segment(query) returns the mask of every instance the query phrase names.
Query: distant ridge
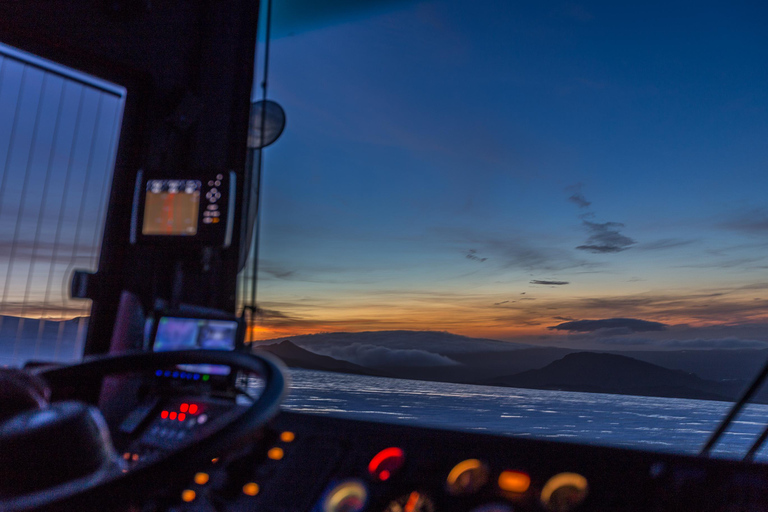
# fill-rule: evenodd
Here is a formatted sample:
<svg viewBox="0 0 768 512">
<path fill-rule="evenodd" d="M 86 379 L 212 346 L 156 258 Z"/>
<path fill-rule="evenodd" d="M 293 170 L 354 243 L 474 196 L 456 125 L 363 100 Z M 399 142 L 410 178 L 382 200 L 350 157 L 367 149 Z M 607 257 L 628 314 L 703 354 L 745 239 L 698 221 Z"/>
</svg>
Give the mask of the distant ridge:
<svg viewBox="0 0 768 512">
<path fill-rule="evenodd" d="M 327 356 L 319 355 L 299 347 L 286 339 L 278 343 L 257 346 L 255 351 L 263 351 L 268 352 L 277 356 L 287 365 L 291 367 L 307 369 L 348 373 L 373 376 L 380 375 L 366 368 L 345 361 L 335 359 Z"/>
<path fill-rule="evenodd" d="M 739 391 L 733 385 L 702 379 L 695 374 L 678 370 L 673 370 L 621 355 L 606 353 L 579 352 L 570 354 L 541 368 L 503 377 L 494 378 L 484 382 L 491 385 L 540 389 L 669 397 L 731 401 Z"/>
<path fill-rule="evenodd" d="M 395 330 L 387 331 L 341 332 L 311 334 L 282 337 L 258 342 L 260 344 L 273 344 L 286 339 L 298 346 L 320 353 L 325 353 L 329 349 L 363 343 L 380 346 L 392 349 L 420 349 L 451 357 L 456 354 L 460 354 L 480 351 L 486 352 L 509 351 L 534 347 L 534 345 L 483 338 L 474 338 L 442 331 L 424 331 Z"/>
</svg>

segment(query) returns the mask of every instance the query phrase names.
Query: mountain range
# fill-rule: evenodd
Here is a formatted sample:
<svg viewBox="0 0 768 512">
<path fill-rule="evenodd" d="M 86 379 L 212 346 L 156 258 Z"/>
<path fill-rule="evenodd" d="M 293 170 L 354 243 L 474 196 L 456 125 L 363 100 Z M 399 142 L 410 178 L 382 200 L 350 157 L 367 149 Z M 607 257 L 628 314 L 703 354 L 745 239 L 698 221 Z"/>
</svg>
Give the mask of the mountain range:
<svg viewBox="0 0 768 512">
<path fill-rule="evenodd" d="M 391 331 L 371 333 L 335 333 L 293 337 L 263 342 L 257 347 L 279 355 L 289 366 L 328 371 L 344 371 L 356 374 L 474 384 L 544 389 L 719 400 L 735 400 L 768 359 L 768 349 L 714 349 L 706 350 L 589 352 L 580 350 L 554 347 L 541 347 L 480 339 L 476 346 L 473 339 L 445 333 L 429 332 Z M 768 402 L 768 391 L 758 394 L 757 401 Z M 441 333 L 450 341 L 444 347 L 440 342 Z"/>
</svg>

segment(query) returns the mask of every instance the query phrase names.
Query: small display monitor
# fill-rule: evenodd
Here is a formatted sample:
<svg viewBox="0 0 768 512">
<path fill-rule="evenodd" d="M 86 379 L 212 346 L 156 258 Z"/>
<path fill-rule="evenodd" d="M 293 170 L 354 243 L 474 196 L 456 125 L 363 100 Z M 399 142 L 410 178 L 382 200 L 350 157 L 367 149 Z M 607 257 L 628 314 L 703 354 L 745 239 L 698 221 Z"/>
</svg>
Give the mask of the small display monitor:
<svg viewBox="0 0 768 512">
<path fill-rule="evenodd" d="M 161 249 L 164 255 L 188 254 L 192 251 L 207 247 L 229 247 L 232 241 L 236 209 L 236 175 L 233 171 L 210 170 L 190 170 L 174 172 L 145 171 L 139 169 L 136 176 L 132 207 L 130 234 L 130 244 Z"/>
<path fill-rule="evenodd" d="M 237 320 L 223 320 L 183 317 L 164 316 L 159 319 L 153 341 L 153 351 L 189 350 L 194 349 L 229 350 L 234 350 L 238 343 L 239 328 Z M 228 375 L 230 371 L 228 367 L 219 365 L 180 365 L 179 368 L 185 371 L 204 373 L 215 375 Z"/>
<path fill-rule="evenodd" d="M 193 236 L 198 233 L 198 222 L 202 182 L 198 180 L 153 179 L 146 182 L 142 235 Z"/>
</svg>

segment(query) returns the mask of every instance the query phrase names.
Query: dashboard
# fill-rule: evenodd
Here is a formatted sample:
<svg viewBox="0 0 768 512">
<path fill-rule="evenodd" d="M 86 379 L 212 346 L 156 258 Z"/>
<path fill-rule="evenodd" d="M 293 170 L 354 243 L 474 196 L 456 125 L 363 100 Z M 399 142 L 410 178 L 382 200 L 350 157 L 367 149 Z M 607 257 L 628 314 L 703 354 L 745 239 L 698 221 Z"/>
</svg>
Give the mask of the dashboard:
<svg viewBox="0 0 768 512">
<path fill-rule="evenodd" d="M 196 469 L 187 484 L 162 507 L 169 511 L 362 512 L 430 512 L 443 510 L 477 512 L 552 511 L 768 511 L 768 467 L 759 464 L 530 439 L 378 423 L 299 413 L 282 412 L 255 435 L 249 445 L 233 454 L 223 455 Z M 155 404 L 153 417 L 133 447 L 152 445 L 147 439 L 161 431 L 171 444 L 176 437 L 189 435 L 186 425 L 195 427 L 204 411 L 221 407 L 220 403 L 174 401 Z M 129 450 L 122 455 L 128 460 L 145 456 Z"/>
</svg>

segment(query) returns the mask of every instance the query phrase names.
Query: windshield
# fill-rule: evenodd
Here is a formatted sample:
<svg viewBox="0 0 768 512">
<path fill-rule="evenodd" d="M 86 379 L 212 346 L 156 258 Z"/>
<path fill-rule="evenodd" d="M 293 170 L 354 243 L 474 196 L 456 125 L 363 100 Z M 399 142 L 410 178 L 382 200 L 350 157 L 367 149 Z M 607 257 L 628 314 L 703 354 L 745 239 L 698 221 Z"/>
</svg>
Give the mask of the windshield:
<svg viewBox="0 0 768 512">
<path fill-rule="evenodd" d="M 246 343 L 279 356 L 291 369 L 292 390 L 284 408 L 314 413 L 695 454 L 768 359 L 768 171 L 768 46 L 764 7 L 722 4 L 597 2 L 337 1 L 272 0 L 262 1 L 253 100 L 271 99 L 285 110 L 285 131 L 260 155 L 252 149 L 248 165 L 262 165 L 259 216 L 250 259 L 240 273 L 238 309 L 249 311 L 255 294 L 258 322 L 247 329 Z M 148 176 L 143 195 L 110 188 L 127 89 L 0 44 L 0 366 L 19 366 L 28 361 L 78 361 L 100 315 L 89 316 L 89 274 L 74 269 L 97 270 L 107 210 L 124 208 L 113 224 L 126 226 L 136 220 L 143 199 L 154 213 L 165 186 L 184 178 L 191 194 L 215 201 L 242 185 L 253 188 L 248 170 L 230 169 L 208 176 Z M 170 261 L 131 265 L 119 306 L 151 317 L 158 300 L 191 297 L 189 306 L 199 306 L 211 285 L 215 307 L 234 309 L 234 269 L 226 268 L 226 286 L 213 287 L 203 276 L 221 270 L 205 245 L 199 271 Z M 199 206 L 196 198 L 185 198 L 201 223 L 195 228 L 167 230 L 191 241 L 240 250 L 229 229 L 236 208 L 249 223 L 256 203 Z M 740 458 L 763 429 L 768 415 L 768 391 L 762 389 L 731 426 L 713 454 Z M 114 236 L 106 247 L 140 255 L 170 216 L 145 224 L 135 241 Z M 104 330 L 147 349 L 155 325 L 144 317 Z M 114 175 L 133 184 L 145 179 L 131 167 Z M 258 261 L 258 288 L 254 286 L 252 263 Z"/>
<path fill-rule="evenodd" d="M 288 122 L 283 136 L 264 152 L 258 303 L 264 315 L 251 336 L 296 368 L 290 408 L 526 435 L 538 435 L 695 453 L 727 409 L 768 358 L 766 279 L 768 160 L 768 55 L 763 8 L 722 4 L 593 2 L 440 2 L 384 2 L 301 11 L 290 2 L 274 1 L 267 95 L 285 108 Z M 719 452 L 738 455 L 761 429 L 767 407 L 754 404 L 736 421 Z M 353 375 L 319 374 L 313 370 L 342 371 Z"/>
</svg>

